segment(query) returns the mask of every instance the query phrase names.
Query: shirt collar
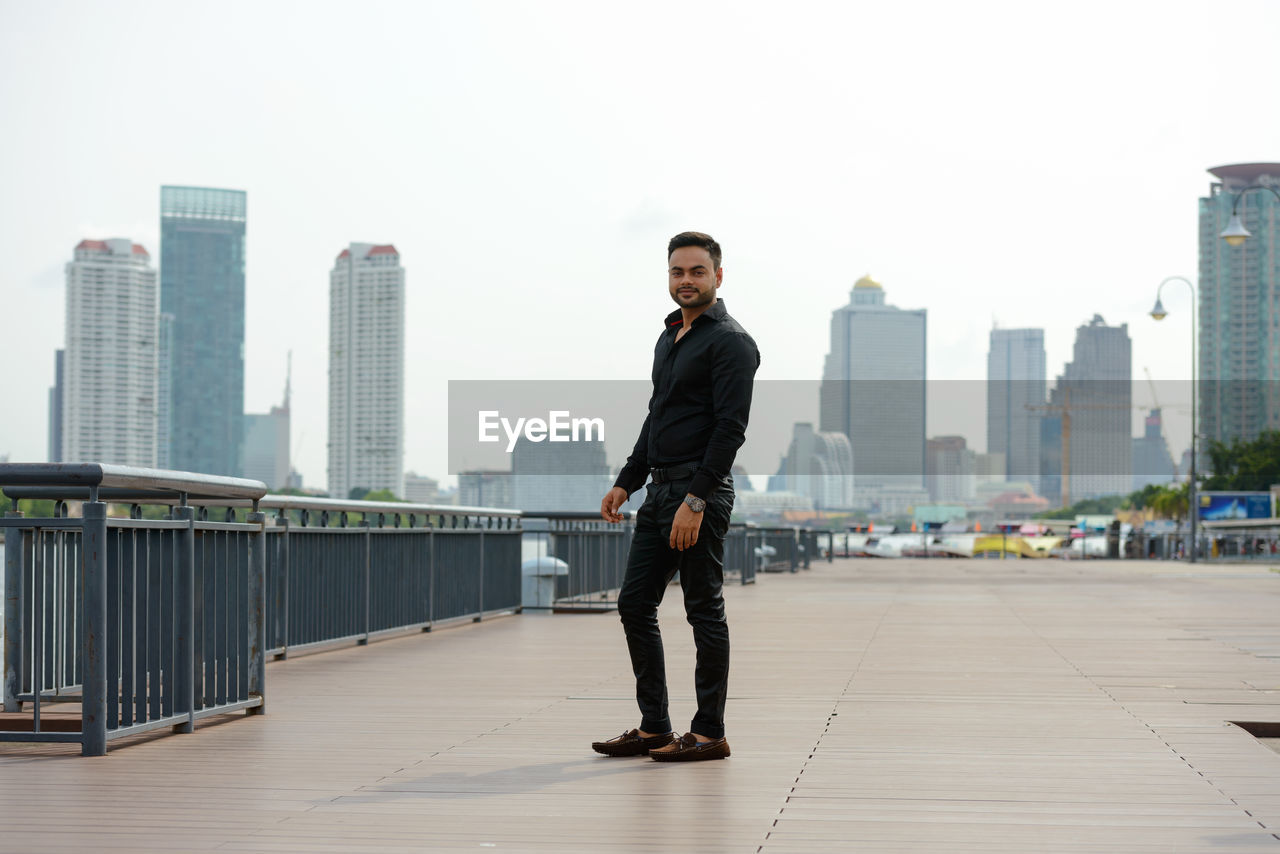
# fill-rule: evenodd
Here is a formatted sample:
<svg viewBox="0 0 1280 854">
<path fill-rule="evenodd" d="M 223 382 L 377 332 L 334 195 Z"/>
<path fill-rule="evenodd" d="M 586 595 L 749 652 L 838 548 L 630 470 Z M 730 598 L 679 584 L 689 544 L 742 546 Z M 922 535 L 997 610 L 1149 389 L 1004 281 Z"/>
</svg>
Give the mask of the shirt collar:
<svg viewBox="0 0 1280 854">
<path fill-rule="evenodd" d="M 695 324 L 703 318 L 717 322 L 723 319 L 727 314 L 723 299 L 717 299 L 717 301 L 695 318 Z M 669 327 L 681 325 L 683 321 L 682 309 L 676 309 L 665 318 L 664 326 Z"/>
</svg>

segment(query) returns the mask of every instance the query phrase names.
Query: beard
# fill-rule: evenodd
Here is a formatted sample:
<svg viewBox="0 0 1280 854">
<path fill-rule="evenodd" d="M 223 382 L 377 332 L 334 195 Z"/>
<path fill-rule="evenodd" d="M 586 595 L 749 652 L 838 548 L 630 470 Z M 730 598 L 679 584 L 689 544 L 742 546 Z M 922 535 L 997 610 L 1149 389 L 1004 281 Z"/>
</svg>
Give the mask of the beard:
<svg viewBox="0 0 1280 854">
<path fill-rule="evenodd" d="M 671 294 L 673 301 L 682 308 L 699 308 L 711 304 L 715 299 L 715 289 L 709 289 L 705 291 L 700 291 L 695 295 L 691 297 L 682 297 L 679 292 Z"/>
</svg>

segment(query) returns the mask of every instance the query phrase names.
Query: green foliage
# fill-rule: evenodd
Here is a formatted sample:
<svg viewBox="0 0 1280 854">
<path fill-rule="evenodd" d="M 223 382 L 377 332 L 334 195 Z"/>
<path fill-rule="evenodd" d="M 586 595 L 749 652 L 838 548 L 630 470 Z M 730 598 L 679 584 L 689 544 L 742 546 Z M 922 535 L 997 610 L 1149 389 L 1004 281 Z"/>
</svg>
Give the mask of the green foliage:
<svg viewBox="0 0 1280 854">
<path fill-rule="evenodd" d="M 362 496 L 360 500 L 372 501 L 393 502 L 403 503 L 401 499 L 396 496 L 390 490 L 385 489 L 381 490 L 369 491 Z"/>
<path fill-rule="evenodd" d="M 1214 440 L 1209 441 L 1208 453 L 1210 458 L 1209 470 L 1214 474 L 1203 479 L 1200 489 L 1208 490 L 1266 491 L 1274 484 L 1280 484 L 1280 431 L 1263 431 L 1254 441 L 1237 439 L 1228 444 Z"/>
<path fill-rule="evenodd" d="M 1066 508 L 1060 508 L 1036 514 L 1035 518 L 1053 520 L 1072 520 L 1081 515 L 1112 515 L 1134 497 L 1135 493 L 1128 496 L 1117 495 L 1086 499 L 1077 502 Z"/>
</svg>

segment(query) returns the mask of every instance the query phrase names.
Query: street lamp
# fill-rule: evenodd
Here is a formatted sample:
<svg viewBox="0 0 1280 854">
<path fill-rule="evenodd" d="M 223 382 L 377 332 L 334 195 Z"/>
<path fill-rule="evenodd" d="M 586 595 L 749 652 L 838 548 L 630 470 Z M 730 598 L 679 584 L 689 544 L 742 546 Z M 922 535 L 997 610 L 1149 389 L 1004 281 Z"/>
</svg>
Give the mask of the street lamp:
<svg viewBox="0 0 1280 854">
<path fill-rule="evenodd" d="M 1179 276 L 1172 276 L 1164 279 L 1159 285 L 1155 304 L 1149 315 L 1158 322 L 1168 315 L 1160 299 L 1160 294 L 1164 286 L 1171 281 L 1181 281 L 1189 287 L 1192 295 L 1191 328 L 1191 392 L 1191 451 L 1188 491 L 1188 502 L 1190 534 L 1189 562 L 1196 562 L 1198 506 L 1196 484 L 1196 414 L 1196 319 L 1195 315 L 1198 304 L 1195 286 L 1189 279 Z"/>
<path fill-rule="evenodd" d="M 1218 235 L 1227 242 L 1230 247 L 1241 247 L 1247 239 L 1252 236 L 1243 223 L 1238 213 L 1239 202 L 1248 192 L 1256 190 L 1266 190 L 1272 192 L 1280 201 L 1280 192 L 1268 185 L 1258 184 L 1244 188 L 1237 194 L 1233 203 L 1231 215 L 1226 228 Z"/>
</svg>

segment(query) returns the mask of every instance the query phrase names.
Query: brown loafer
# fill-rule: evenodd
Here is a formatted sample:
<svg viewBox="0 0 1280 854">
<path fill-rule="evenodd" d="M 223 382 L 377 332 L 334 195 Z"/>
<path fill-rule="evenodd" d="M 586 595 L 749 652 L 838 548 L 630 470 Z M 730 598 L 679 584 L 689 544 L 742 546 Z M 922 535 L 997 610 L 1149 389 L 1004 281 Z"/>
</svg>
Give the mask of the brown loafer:
<svg viewBox="0 0 1280 854">
<path fill-rule="evenodd" d="M 632 729 L 615 738 L 602 742 L 593 742 L 592 747 L 594 751 L 609 756 L 637 756 L 649 754 L 652 749 L 661 747 L 669 744 L 675 740 L 675 733 L 673 732 L 646 737 L 641 736 L 638 729 Z"/>
<path fill-rule="evenodd" d="M 726 758 L 730 756 L 730 748 L 724 737 L 707 742 L 698 742 L 693 733 L 687 733 L 665 747 L 649 750 L 650 757 L 658 761 L 694 761 Z"/>
</svg>

